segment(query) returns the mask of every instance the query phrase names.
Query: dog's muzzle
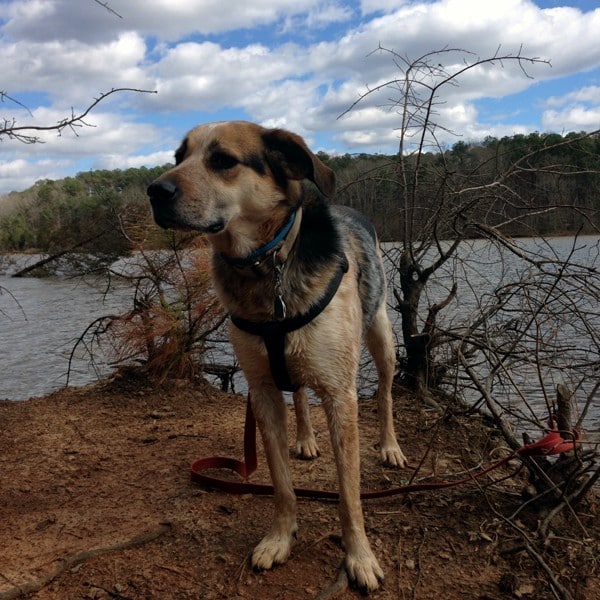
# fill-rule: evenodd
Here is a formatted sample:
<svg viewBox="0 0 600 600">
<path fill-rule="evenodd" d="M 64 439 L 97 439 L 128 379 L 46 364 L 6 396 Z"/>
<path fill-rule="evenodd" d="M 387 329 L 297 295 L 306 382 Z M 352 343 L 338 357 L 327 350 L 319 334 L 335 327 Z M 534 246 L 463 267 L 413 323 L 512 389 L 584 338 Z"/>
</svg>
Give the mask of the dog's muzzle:
<svg viewBox="0 0 600 600">
<path fill-rule="evenodd" d="M 154 219 L 158 225 L 164 228 L 168 228 L 200 231 L 204 233 L 214 234 L 218 233 L 224 229 L 226 224 L 222 218 L 218 218 L 208 223 L 193 223 L 188 221 L 185 217 L 181 215 L 177 208 L 177 203 L 182 194 L 176 184 L 168 180 L 157 180 L 150 184 L 147 190 L 151 205 Z"/>
<path fill-rule="evenodd" d="M 157 224 L 165 229 L 177 225 L 178 221 L 175 209 L 175 204 L 179 194 L 178 187 L 173 183 L 167 180 L 162 181 L 155 181 L 148 186 L 147 191 L 150 201 L 154 218 Z"/>
</svg>

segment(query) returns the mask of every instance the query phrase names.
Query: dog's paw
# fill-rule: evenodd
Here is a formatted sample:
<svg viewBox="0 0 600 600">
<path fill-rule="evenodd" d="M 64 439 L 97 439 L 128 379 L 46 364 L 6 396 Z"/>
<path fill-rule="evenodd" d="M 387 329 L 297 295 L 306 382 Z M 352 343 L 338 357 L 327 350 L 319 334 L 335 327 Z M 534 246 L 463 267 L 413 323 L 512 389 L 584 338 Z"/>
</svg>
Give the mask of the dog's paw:
<svg viewBox="0 0 600 600">
<path fill-rule="evenodd" d="M 286 535 L 270 533 L 264 537 L 254 550 L 252 556 L 252 568 L 257 571 L 267 570 L 277 565 L 284 563 L 290 555 L 293 539 L 293 535 Z"/>
<path fill-rule="evenodd" d="M 380 456 L 382 464 L 387 467 L 400 468 L 407 468 L 408 462 L 399 445 L 395 441 L 393 444 L 381 445 L 380 450 Z"/>
<path fill-rule="evenodd" d="M 312 460 L 320 456 L 320 452 L 315 438 L 316 437 L 312 436 L 304 439 L 298 439 L 296 445 L 296 458 L 303 460 Z"/>
<path fill-rule="evenodd" d="M 363 592 L 371 592 L 377 589 L 384 580 L 384 573 L 374 555 L 370 551 L 362 556 L 355 556 L 347 555 L 345 561 L 345 566 L 348 577 L 351 582 Z"/>
</svg>

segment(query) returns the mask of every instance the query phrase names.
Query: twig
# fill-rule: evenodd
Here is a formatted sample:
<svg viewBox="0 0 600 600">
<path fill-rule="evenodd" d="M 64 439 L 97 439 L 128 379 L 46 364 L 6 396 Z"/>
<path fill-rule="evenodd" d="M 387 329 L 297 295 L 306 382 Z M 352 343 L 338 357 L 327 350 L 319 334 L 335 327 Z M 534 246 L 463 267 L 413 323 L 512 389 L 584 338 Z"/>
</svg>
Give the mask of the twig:
<svg viewBox="0 0 600 600">
<path fill-rule="evenodd" d="M 553 519 L 563 508 L 568 507 L 586 536 L 587 532 L 574 510 L 573 505 L 591 489 L 600 476 L 600 470 L 596 470 L 588 479 L 588 480 L 562 501 L 551 510 L 541 525 L 539 531 L 541 538 L 545 540 L 548 536 L 548 530 Z"/>
<path fill-rule="evenodd" d="M 124 596 L 118 592 L 115 592 L 109 589 L 99 585 L 92 582 L 85 582 L 90 588 L 94 588 L 100 590 L 104 592 L 110 597 L 116 600 L 132 600 L 130 597 Z"/>
<path fill-rule="evenodd" d="M 417 559 L 415 567 L 416 569 L 416 580 L 413 587 L 412 592 L 412 596 L 413 600 L 416 600 L 417 596 L 417 588 L 420 582 L 422 573 L 421 564 L 421 552 L 426 541 L 427 535 L 427 530 L 423 528 L 423 536 L 421 541 L 417 550 Z"/>
<path fill-rule="evenodd" d="M 324 535 L 309 543 L 301 549 L 298 550 L 296 554 L 298 556 L 304 553 L 309 550 L 313 549 L 322 542 L 326 540 L 335 540 L 336 534 L 332 532 L 329 532 Z"/>
<path fill-rule="evenodd" d="M 529 555 L 537 561 L 544 571 L 551 585 L 554 594 L 561 600 L 572 600 L 572 596 L 567 589 L 562 586 L 555 577 L 553 572 L 540 554 L 534 550 L 532 546 L 528 543 L 525 543 L 525 548 Z"/>
<path fill-rule="evenodd" d="M 349 585 L 348 578 L 344 565 L 342 564 L 339 575 L 335 582 L 329 587 L 317 596 L 315 600 L 328 600 L 347 590 Z"/>
<path fill-rule="evenodd" d="M 108 2 L 105 2 L 101 0 L 94 0 L 95 2 L 103 7 L 108 11 L 118 17 L 122 19 L 123 17 L 108 5 Z"/>
<path fill-rule="evenodd" d="M 12 600 L 28 594 L 34 593 L 42 589 L 49 584 L 61 574 L 65 569 L 74 564 L 101 555 L 122 550 L 141 545 L 152 541 L 170 530 L 170 523 L 160 523 L 159 527 L 149 532 L 136 536 L 129 540 L 111 545 L 90 550 L 86 550 L 72 555 L 60 560 L 60 564 L 50 573 L 44 577 L 36 581 L 31 581 L 17 586 L 5 592 L 0 592 L 0 600 Z"/>
<path fill-rule="evenodd" d="M 484 497 L 488 505 L 494 514 L 516 531 L 522 537 L 524 541 L 523 547 L 534 560 L 541 566 L 547 577 L 552 591 L 555 596 L 561 600 L 573 600 L 569 591 L 559 583 L 551 569 L 540 554 L 534 549 L 530 539 L 526 532 L 513 521 L 505 516 L 494 507 L 487 494 L 484 493 Z"/>
<path fill-rule="evenodd" d="M 23 133 L 27 131 L 56 131 L 60 134 L 65 128 L 69 128 L 76 134 L 75 127 L 90 126 L 84 119 L 95 107 L 108 97 L 119 92 L 157 93 L 157 90 L 147 90 L 123 87 L 125 88 L 113 88 L 109 92 L 101 93 L 99 97 L 95 98 L 93 102 L 78 115 L 71 108 L 71 116 L 63 119 L 54 125 L 44 126 L 30 125 L 16 126 L 14 122 L 10 123 L 5 120 L 4 126 L 0 126 L 0 138 L 5 135 L 11 139 L 15 139 L 27 144 L 43 143 L 39 136 Z"/>
</svg>

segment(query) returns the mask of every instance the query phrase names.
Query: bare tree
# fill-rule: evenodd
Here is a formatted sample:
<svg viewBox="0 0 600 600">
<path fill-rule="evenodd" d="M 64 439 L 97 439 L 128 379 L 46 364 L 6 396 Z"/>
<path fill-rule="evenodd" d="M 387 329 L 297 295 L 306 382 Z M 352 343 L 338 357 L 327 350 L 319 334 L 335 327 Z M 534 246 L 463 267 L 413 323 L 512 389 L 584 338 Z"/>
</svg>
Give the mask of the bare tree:
<svg viewBox="0 0 600 600">
<path fill-rule="evenodd" d="M 437 385 L 443 372 L 434 361 L 435 350 L 443 340 L 436 325 L 440 311 L 455 302 L 457 293 L 456 260 L 461 260 L 459 250 L 465 240 L 481 236 L 510 249 L 505 232 L 508 226 L 517 222 L 525 223 L 534 216 L 555 211 L 561 200 L 542 206 L 535 206 L 521 180 L 533 172 L 543 172 L 560 177 L 575 176 L 579 171 L 565 164 L 532 165 L 537 157 L 551 154 L 553 149 L 562 144 L 574 146 L 580 139 L 598 134 L 593 132 L 539 148 L 513 160 L 497 148 L 492 148 L 459 169 L 450 160 L 440 137 L 458 133 L 440 121 L 444 90 L 460 86 L 460 79 L 472 71 L 516 65 L 524 76 L 530 78 L 527 68 L 533 65 L 549 65 L 549 61 L 524 55 L 522 49 L 515 53 L 497 51 L 492 57 L 480 58 L 462 49 L 448 48 L 428 53 L 414 60 L 380 47 L 377 52 L 388 53 L 399 76 L 366 90 L 347 111 L 355 110 L 361 103 L 384 96 L 390 108 L 398 113 L 399 150 L 393 172 L 387 171 L 395 189 L 397 214 L 401 236 L 400 244 L 387 252 L 394 266 L 393 285 L 394 308 L 400 313 L 405 358 L 402 365 L 404 378 L 425 402 L 435 403 L 428 389 Z M 431 281 L 437 277 L 437 282 L 450 281 L 443 296 L 437 295 L 423 306 Z"/>
<path fill-rule="evenodd" d="M 598 400 L 600 360 L 600 247 L 597 203 L 579 204 L 573 191 L 590 173 L 596 186 L 600 172 L 596 148 L 600 131 L 561 136 L 534 136 L 536 143 L 515 153 L 509 143 L 482 144 L 472 151 L 463 143 L 450 152 L 440 140 L 443 134 L 456 133 L 441 122 L 442 90 L 459 85 L 461 77 L 474 69 L 515 66 L 528 78 L 527 67 L 549 62 L 522 54 L 501 53 L 482 59 L 460 49 L 445 49 L 411 60 L 383 47 L 379 51 L 390 55 L 400 76 L 366 91 L 349 110 L 383 95 L 398 115 L 399 150 L 394 166 L 385 165 L 385 177 L 395 192 L 396 213 L 388 206 L 386 220 L 397 214 L 401 240 L 386 247 L 394 309 L 400 314 L 402 337 L 401 375 L 422 401 L 440 408 L 440 398 L 458 399 L 458 410 L 483 411 L 492 418 L 513 452 L 523 444 L 514 433 L 520 430 L 526 441 L 554 430 L 566 441 L 576 440 L 574 451 L 563 453 L 559 460 L 523 458 L 530 473 L 529 501 L 552 507 L 541 525 L 541 539 L 550 534 L 550 523 L 560 510 L 572 510 L 600 477 L 595 448 L 599 442 L 590 413 Z M 555 240 L 541 235 L 549 218 L 566 223 L 578 235 Z M 445 58 L 455 66 L 444 67 Z"/>
</svg>

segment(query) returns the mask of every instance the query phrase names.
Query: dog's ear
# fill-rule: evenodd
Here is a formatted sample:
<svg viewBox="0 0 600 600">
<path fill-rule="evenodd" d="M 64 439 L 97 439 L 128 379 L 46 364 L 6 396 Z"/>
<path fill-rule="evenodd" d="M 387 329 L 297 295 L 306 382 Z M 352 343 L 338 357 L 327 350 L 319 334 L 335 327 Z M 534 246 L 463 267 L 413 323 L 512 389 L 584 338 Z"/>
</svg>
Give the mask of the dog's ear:
<svg viewBox="0 0 600 600">
<path fill-rule="evenodd" d="M 265 132 L 263 136 L 267 159 L 274 173 L 281 172 L 288 179 L 298 180 L 307 179 L 311 180 L 326 197 L 331 198 L 335 192 L 335 173 L 329 168 L 315 155 L 310 151 L 302 138 L 296 134 L 280 129 L 273 129 Z"/>
</svg>

